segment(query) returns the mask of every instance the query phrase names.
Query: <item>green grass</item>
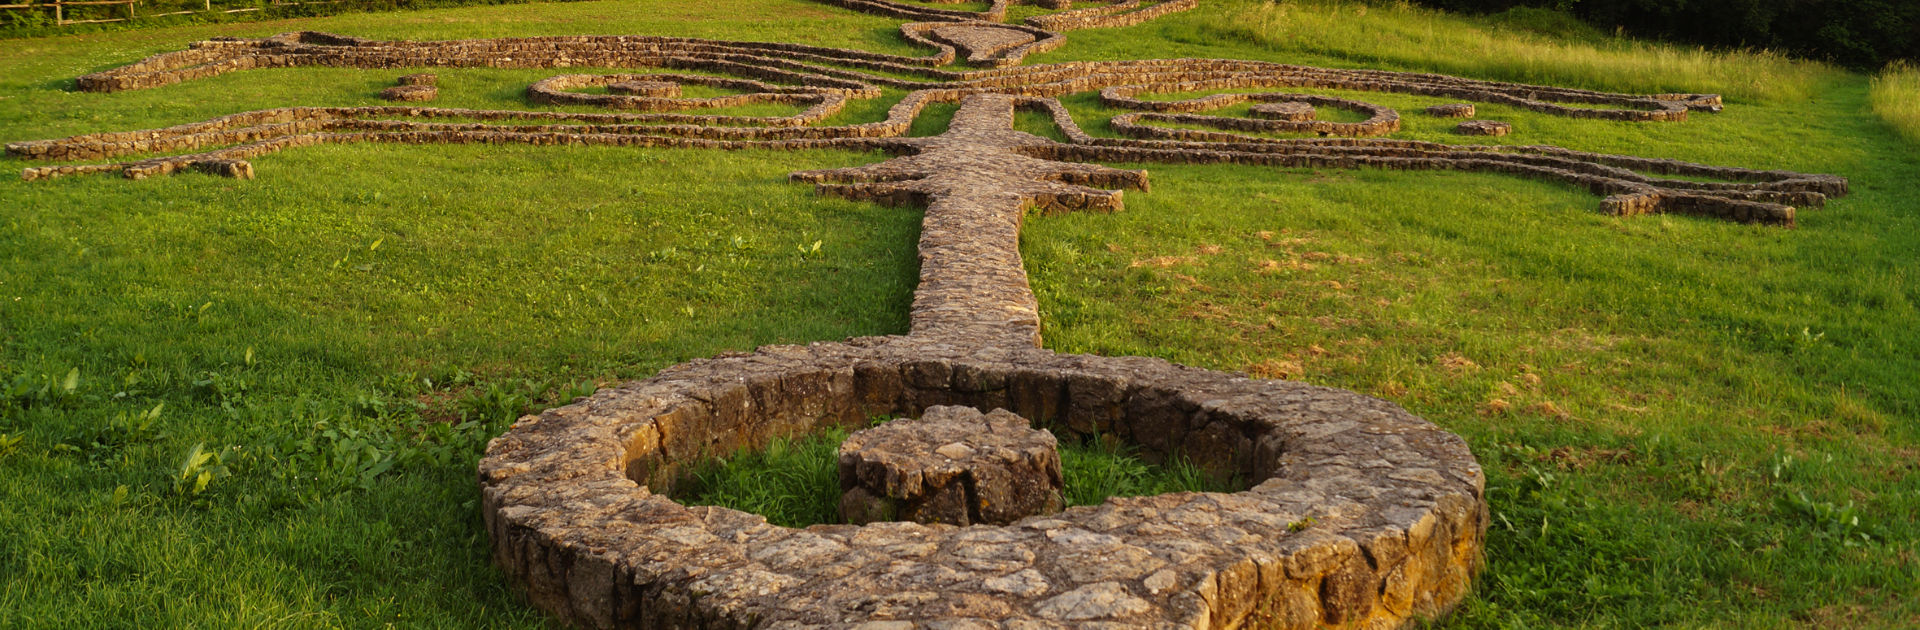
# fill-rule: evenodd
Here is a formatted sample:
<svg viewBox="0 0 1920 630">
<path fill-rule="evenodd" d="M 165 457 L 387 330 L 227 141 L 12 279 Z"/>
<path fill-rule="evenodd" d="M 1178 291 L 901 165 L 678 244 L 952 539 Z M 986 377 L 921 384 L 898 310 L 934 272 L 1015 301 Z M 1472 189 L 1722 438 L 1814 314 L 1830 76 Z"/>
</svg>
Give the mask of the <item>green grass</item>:
<svg viewBox="0 0 1920 630">
<path fill-rule="evenodd" d="M 765 449 L 709 460 L 696 468 L 678 490 L 678 498 L 687 504 L 722 506 L 766 516 L 769 523 L 789 527 L 841 522 L 838 511 L 840 489 L 837 473 L 838 447 L 849 435 L 842 429 L 830 429 L 817 434 L 795 438 L 776 438 Z M 1106 440 L 1081 444 L 1067 443 L 1059 447 L 1066 507 L 1098 505 L 1110 497 L 1149 496 L 1174 492 L 1229 492 L 1236 489 L 1232 484 L 1213 480 L 1201 469 L 1181 457 L 1159 466 L 1142 461 L 1130 446 Z"/>
<path fill-rule="evenodd" d="M 1793 59 L 1765 51 L 1717 52 L 1606 36 L 1522 10 L 1495 17 L 1457 16 L 1403 3 L 1363 3 L 1334 0 L 1227 0 L 1212 8 L 1172 16 L 1136 28 L 1075 32 L 1073 44 L 1038 60 L 1077 56 L 1099 46 L 1123 51 L 1136 33 L 1152 33 L 1168 40 L 1155 46 L 1155 56 L 1229 56 L 1248 59 L 1254 50 L 1280 54 L 1275 60 L 1323 65 L 1437 72 L 1483 79 L 1522 82 L 1612 91 L 1721 93 L 1734 102 L 1798 102 L 1812 99 L 1846 74 L 1830 66 Z"/>
<path fill-rule="evenodd" d="M 1920 144 L 1920 69 L 1905 63 L 1897 63 L 1890 66 L 1872 80 L 1871 94 L 1873 111 L 1907 138 Z"/>
<path fill-rule="evenodd" d="M 1148 496 L 1177 492 L 1234 492 L 1246 487 L 1242 480 L 1221 480 L 1212 478 L 1206 471 L 1182 456 L 1177 456 L 1162 464 L 1154 465 L 1142 460 L 1131 445 L 1103 439 L 1082 443 L 1065 443 L 1060 449 L 1065 500 L 1067 507 L 1099 505 L 1111 497 Z"/>
<path fill-rule="evenodd" d="M 1033 217 L 1022 246 L 1053 350 L 1158 356 L 1198 366 L 1293 378 L 1385 397 L 1465 437 L 1487 469 L 1493 514 L 1486 575 L 1451 627 L 1920 627 L 1920 334 L 1920 154 L 1878 113 L 1869 77 L 1762 55 L 1709 55 L 1576 32 L 1543 17 L 1460 18 L 1400 7 L 1295 3 L 1221 3 L 1128 29 L 1077 31 L 1040 61 L 1195 56 L 1431 71 L 1601 89 L 1726 92 L 1728 111 L 1667 125 L 1572 120 L 1483 105 L 1481 116 L 1515 123 L 1513 142 L 1849 176 L 1855 193 L 1783 230 L 1683 217 L 1616 218 L 1595 214 L 1596 197 L 1559 185 L 1485 174 L 1148 165 L 1155 185 L 1116 214 Z M 253 182 L 184 175 L 132 182 L 107 177 L 0 183 L 0 604 L 0 627 L 544 626 L 488 565 L 472 473 L 480 447 L 515 415 L 693 358 L 765 344 L 904 332 L 920 213 L 824 198 L 785 180 L 788 171 L 871 163 L 879 154 L 672 151 L 605 148 L 345 145 L 298 149 L 257 159 Z M 169 125 L 270 106 L 367 104 L 405 70 L 292 69 L 239 73 L 152 90 L 111 94 L 72 93 L 72 78 L 204 38 L 312 29 L 391 39 L 625 32 L 799 42 L 910 54 L 891 21 L 793 0 L 730 0 L 720 3 L 598 2 L 465 8 L 10 40 L 0 47 L 0 142 Z M 440 69 L 443 105 L 523 109 L 525 84 L 556 72 Z M 1431 98 L 1366 95 L 1406 113 L 1406 138 L 1462 141 L 1416 111 Z M 1109 134 L 1097 97 L 1065 99 L 1089 133 Z M 878 120 L 900 91 L 842 113 L 844 123 Z M 916 122 L 915 133 L 938 133 L 953 110 L 941 106 Z M 1021 113 L 1020 129 L 1058 136 L 1043 116 Z"/>
<path fill-rule="evenodd" d="M 742 451 L 729 457 L 710 460 L 699 465 L 677 491 L 676 498 L 687 504 L 722 506 L 765 516 L 770 524 L 788 527 L 804 527 L 815 524 L 840 522 L 838 507 L 840 491 L 837 473 L 838 447 L 849 435 L 844 429 L 832 428 L 821 433 L 793 438 L 778 437 L 760 451 Z"/>
</svg>

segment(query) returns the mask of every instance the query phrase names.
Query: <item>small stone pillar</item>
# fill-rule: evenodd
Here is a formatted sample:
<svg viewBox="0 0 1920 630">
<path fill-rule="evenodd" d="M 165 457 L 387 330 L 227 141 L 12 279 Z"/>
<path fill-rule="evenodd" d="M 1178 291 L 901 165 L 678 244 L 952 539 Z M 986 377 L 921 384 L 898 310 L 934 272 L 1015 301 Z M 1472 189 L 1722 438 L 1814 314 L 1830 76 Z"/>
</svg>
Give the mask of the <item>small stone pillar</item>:
<svg viewBox="0 0 1920 630">
<path fill-rule="evenodd" d="M 1256 104 L 1250 107 L 1250 112 L 1253 117 L 1263 119 L 1299 122 L 1315 120 L 1316 112 L 1311 103 L 1297 101 L 1280 102 Z"/>
<path fill-rule="evenodd" d="M 1429 115 L 1442 118 L 1473 118 L 1476 114 L 1475 106 L 1470 103 L 1451 103 L 1426 107 L 1425 112 Z"/>
<path fill-rule="evenodd" d="M 938 406 L 928 408 L 921 418 L 897 420 L 852 434 L 840 447 L 838 469 L 842 492 L 840 512 L 848 522 L 859 524 L 892 520 L 959 525 L 982 524 L 1006 525 L 1028 516 L 1059 512 L 1063 506 L 1063 483 L 1056 439 L 1049 431 L 1032 429 L 1026 419 L 1000 408 L 985 414 L 968 407 Z"/>
<path fill-rule="evenodd" d="M 436 99 L 438 94 L 437 85 L 437 75 L 428 73 L 402 75 L 398 80 L 398 86 L 385 89 L 380 92 L 379 96 L 386 100 L 404 102 L 424 102 Z"/>
<path fill-rule="evenodd" d="M 1506 136 L 1512 131 L 1512 125 L 1504 122 L 1475 120 L 1460 123 L 1456 128 L 1457 132 L 1464 135 L 1485 136 Z"/>
</svg>

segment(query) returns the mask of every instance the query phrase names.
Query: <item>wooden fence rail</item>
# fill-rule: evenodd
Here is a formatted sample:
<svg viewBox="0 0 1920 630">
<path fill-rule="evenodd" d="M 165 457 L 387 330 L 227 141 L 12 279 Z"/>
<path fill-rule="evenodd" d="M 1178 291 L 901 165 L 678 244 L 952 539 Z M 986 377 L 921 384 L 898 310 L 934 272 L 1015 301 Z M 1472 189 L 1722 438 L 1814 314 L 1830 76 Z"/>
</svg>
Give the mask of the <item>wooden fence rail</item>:
<svg viewBox="0 0 1920 630">
<path fill-rule="evenodd" d="M 0 4 L 0 11 L 46 11 L 50 13 L 54 24 L 58 26 L 119 22 L 123 22 L 135 19 L 211 13 L 229 14 L 259 11 L 266 7 L 252 6 L 236 8 L 216 8 L 211 0 L 201 0 L 199 8 L 160 12 L 142 11 L 143 5 L 152 6 L 147 0 L 46 0 L 34 2 Z M 124 7 L 124 14 L 117 10 L 112 13 L 118 17 L 89 17 L 85 19 L 75 19 L 68 7 L 91 7 L 95 6 L 113 6 Z M 289 2 L 278 0 L 270 0 L 269 6 L 289 6 L 305 4 L 330 4 L 343 0 L 327 0 L 323 2 Z M 179 7 L 179 3 L 170 3 L 169 8 Z"/>
</svg>

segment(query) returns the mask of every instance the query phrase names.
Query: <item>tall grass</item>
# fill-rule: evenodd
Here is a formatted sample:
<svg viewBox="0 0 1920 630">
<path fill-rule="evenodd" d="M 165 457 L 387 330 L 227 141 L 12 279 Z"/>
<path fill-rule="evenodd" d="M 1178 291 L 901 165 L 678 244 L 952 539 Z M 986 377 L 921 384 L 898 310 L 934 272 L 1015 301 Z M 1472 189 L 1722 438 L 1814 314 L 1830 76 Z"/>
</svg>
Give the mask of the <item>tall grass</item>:
<svg viewBox="0 0 1920 630">
<path fill-rule="evenodd" d="M 1716 52 L 1615 37 L 1541 18 L 1544 12 L 1512 12 L 1492 17 L 1460 16 L 1400 3 L 1365 4 L 1342 0 L 1231 0 L 1232 6 L 1198 18 L 1202 28 L 1222 36 L 1270 48 L 1332 56 L 1362 64 L 1413 67 L 1480 78 L 1630 92 L 1702 92 L 1723 94 L 1733 99 L 1772 102 L 1804 101 L 1814 96 L 1823 82 L 1844 74 L 1825 64 L 1792 59 L 1769 51 Z"/>
<path fill-rule="evenodd" d="M 1872 80 L 1870 94 L 1873 111 L 1909 140 L 1920 143 L 1920 68 L 1906 62 L 1897 62 L 1890 65 Z"/>
</svg>

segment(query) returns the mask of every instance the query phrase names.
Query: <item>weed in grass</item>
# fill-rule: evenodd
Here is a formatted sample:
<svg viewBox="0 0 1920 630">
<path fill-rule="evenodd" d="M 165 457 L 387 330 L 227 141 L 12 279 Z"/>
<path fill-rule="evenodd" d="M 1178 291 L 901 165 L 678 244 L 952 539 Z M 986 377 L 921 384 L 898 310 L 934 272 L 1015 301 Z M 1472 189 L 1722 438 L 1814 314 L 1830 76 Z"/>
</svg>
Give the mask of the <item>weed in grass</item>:
<svg viewBox="0 0 1920 630">
<path fill-rule="evenodd" d="M 55 447 L 66 452 L 78 453 L 92 463 L 98 464 L 111 460 L 130 447 L 163 441 L 168 437 L 155 426 L 165 407 L 164 400 L 143 411 L 129 412 L 125 411 L 117 412 L 110 421 L 96 425 L 85 427 L 61 440 Z"/>
<path fill-rule="evenodd" d="M 12 377 L 6 386 L 4 391 L 0 391 L 0 405 L 17 408 L 26 408 L 38 405 L 53 404 L 71 400 L 78 389 L 80 381 L 79 367 L 74 367 L 62 378 L 56 378 L 48 374 L 17 374 Z"/>
<path fill-rule="evenodd" d="M 225 464 L 226 453 L 218 450 L 207 451 L 205 443 L 197 443 L 189 449 L 171 480 L 173 493 L 178 496 L 193 497 L 205 492 L 213 481 L 230 475 Z M 116 488 L 116 496 L 120 492 Z"/>
</svg>

